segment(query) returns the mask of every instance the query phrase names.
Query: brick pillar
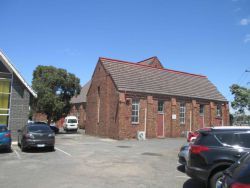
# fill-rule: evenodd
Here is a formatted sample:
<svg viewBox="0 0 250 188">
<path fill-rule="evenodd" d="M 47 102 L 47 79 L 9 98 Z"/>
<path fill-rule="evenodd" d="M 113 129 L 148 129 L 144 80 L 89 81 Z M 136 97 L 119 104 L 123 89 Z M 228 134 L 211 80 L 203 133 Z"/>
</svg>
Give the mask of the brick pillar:
<svg viewBox="0 0 250 188">
<path fill-rule="evenodd" d="M 154 112 L 153 105 L 154 101 L 153 103 L 153 97 L 151 96 L 147 96 L 147 122 L 146 137 L 148 138 L 152 138 L 156 137 L 156 132 L 154 131 L 155 129 Z"/>
<path fill-rule="evenodd" d="M 198 129 L 199 129 L 198 123 L 199 119 L 198 121 L 197 111 L 198 107 L 196 100 L 192 100 L 192 131 L 194 131 Z"/>
<path fill-rule="evenodd" d="M 177 136 L 177 132 L 176 129 L 178 125 L 177 124 L 177 114 L 178 110 L 177 109 L 177 105 L 176 98 L 171 98 L 171 132 L 170 130 L 171 134 L 171 137 L 175 137 Z M 175 115 L 176 119 L 173 119 L 173 115 Z"/>
<path fill-rule="evenodd" d="M 126 102 L 125 95 L 124 93 L 119 93 L 119 126 L 118 130 L 119 134 L 118 138 L 121 139 L 127 138 L 126 137 L 126 131 L 127 133 L 126 124 L 126 116 L 127 112 L 126 108 L 127 108 Z M 130 102 L 132 102 L 131 100 Z"/>
<path fill-rule="evenodd" d="M 214 125 L 215 121 L 215 107 L 214 102 L 210 102 L 210 126 Z"/>
<path fill-rule="evenodd" d="M 228 103 L 224 103 L 224 105 L 222 107 L 222 111 L 223 125 L 226 126 L 230 125 L 230 120 L 229 107 Z"/>
</svg>

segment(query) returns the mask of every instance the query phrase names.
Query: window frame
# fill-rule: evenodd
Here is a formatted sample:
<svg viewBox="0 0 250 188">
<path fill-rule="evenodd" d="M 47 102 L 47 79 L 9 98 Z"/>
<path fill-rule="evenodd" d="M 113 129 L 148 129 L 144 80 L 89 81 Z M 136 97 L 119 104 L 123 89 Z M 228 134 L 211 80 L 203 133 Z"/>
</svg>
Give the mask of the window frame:
<svg viewBox="0 0 250 188">
<path fill-rule="evenodd" d="M 6 119 L 6 125 L 8 128 L 9 124 L 10 111 L 11 101 L 12 84 L 13 77 L 12 79 L 12 74 L 8 73 L 5 74 L 9 76 L 8 77 L 2 76 L 2 71 L 1 74 L 0 80 L 4 82 L 8 82 L 8 92 L 4 91 L 0 91 L 0 98 L 3 97 L 2 99 L 5 99 L 3 98 L 7 97 L 8 108 L 7 106 L 4 106 L 0 107 L 0 115 L 2 121 L 5 117 Z M 10 77 L 11 75 L 11 79 Z M 4 85 L 3 86 L 4 88 Z"/>
<path fill-rule="evenodd" d="M 134 98 L 133 100 L 132 98 L 131 111 L 131 123 L 134 124 L 139 124 L 140 112 L 140 99 L 138 99 Z M 133 106 L 135 106 L 135 109 L 133 109 Z M 137 121 L 134 121 L 134 119 L 137 119 Z M 135 112 L 135 114 L 132 113 Z"/>
<path fill-rule="evenodd" d="M 101 102 L 101 89 L 99 85 L 97 88 L 97 94 L 98 94 L 97 98 L 98 96 L 97 101 L 97 122 L 99 125 L 100 121 L 100 110 L 101 106 L 100 108 Z"/>
<path fill-rule="evenodd" d="M 205 105 L 204 104 L 200 104 L 200 107 L 199 112 L 200 116 L 204 116 L 205 112 Z M 202 108 L 202 113 L 201 111 Z"/>
<path fill-rule="evenodd" d="M 179 113 L 179 121 L 181 125 L 185 124 L 186 122 L 186 103 L 185 102 L 181 102 L 180 104 Z"/>
<path fill-rule="evenodd" d="M 160 100 L 158 100 L 158 110 L 157 108 L 158 112 L 159 113 L 164 113 L 164 101 Z M 160 104 L 162 105 L 161 108 L 161 110 L 159 110 Z"/>
<path fill-rule="evenodd" d="M 219 104 L 217 104 L 216 107 L 216 117 L 222 117 L 222 106 Z"/>
</svg>

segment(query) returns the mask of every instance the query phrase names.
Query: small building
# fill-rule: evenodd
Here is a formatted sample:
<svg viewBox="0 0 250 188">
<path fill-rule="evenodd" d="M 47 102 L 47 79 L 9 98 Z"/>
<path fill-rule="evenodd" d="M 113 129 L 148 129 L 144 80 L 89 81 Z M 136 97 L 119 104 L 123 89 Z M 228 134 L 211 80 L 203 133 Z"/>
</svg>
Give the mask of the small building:
<svg viewBox="0 0 250 188">
<path fill-rule="evenodd" d="M 99 59 L 93 74 L 90 87 L 87 95 L 86 122 L 86 134 L 117 139 L 135 138 L 138 131 L 144 131 L 147 138 L 166 137 L 179 137 L 191 130 L 196 130 L 200 128 L 210 126 L 229 125 L 229 109 L 228 102 L 225 98 L 209 80 L 206 76 L 177 71 L 164 68 L 157 57 L 154 57 L 135 63 L 105 58 L 99 58 Z"/>
<path fill-rule="evenodd" d="M 77 116 L 79 124 L 79 128 L 84 129 L 86 125 L 86 109 L 87 101 L 86 96 L 88 92 L 91 81 L 89 81 L 82 87 L 79 95 L 72 97 L 70 102 L 71 106 L 70 112 L 69 115 Z"/>
<path fill-rule="evenodd" d="M 33 97 L 37 97 L 37 95 L 33 89 L 27 83 L 16 69 L 10 62 L 6 56 L 0 51 L 0 124 L 4 124 L 8 126 L 8 127 L 12 132 L 12 139 L 15 140 L 17 139 L 17 130 L 24 126 L 28 122 L 29 108 L 30 101 Z"/>
</svg>

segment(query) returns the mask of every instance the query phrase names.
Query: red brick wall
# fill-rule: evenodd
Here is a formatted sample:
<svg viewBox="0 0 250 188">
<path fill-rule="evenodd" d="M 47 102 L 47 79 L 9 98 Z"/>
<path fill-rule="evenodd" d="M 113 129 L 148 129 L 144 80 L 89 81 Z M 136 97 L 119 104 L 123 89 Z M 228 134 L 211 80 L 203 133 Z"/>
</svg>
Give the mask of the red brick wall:
<svg viewBox="0 0 250 188">
<path fill-rule="evenodd" d="M 153 138 L 157 137 L 158 98 L 159 99 L 164 101 L 164 133 L 165 137 L 175 137 L 184 136 L 190 129 L 190 121 L 192 131 L 202 128 L 200 121 L 200 104 L 204 105 L 204 110 L 205 118 L 203 127 L 207 127 L 213 125 L 223 125 L 229 125 L 229 110 L 227 104 L 222 104 L 222 117 L 220 118 L 216 117 L 216 103 L 204 100 L 199 101 L 188 98 L 177 98 L 168 96 L 156 95 L 147 95 L 143 93 L 128 93 L 118 92 L 110 76 L 106 72 L 101 63 L 98 63 L 95 70 L 87 97 L 86 116 L 86 124 L 85 129 L 87 134 L 118 139 L 136 138 L 137 131 L 144 131 L 146 126 L 146 137 L 149 138 Z M 134 98 L 139 99 L 140 103 L 139 120 L 138 124 L 131 124 L 132 104 L 132 99 Z M 185 119 L 185 123 L 181 125 L 179 119 L 180 105 L 181 101 L 185 103 L 186 110 Z M 98 123 L 98 87 L 100 87 L 100 117 Z M 172 119 L 172 114 L 176 114 L 176 119 Z M 145 114 L 146 116 L 146 125 L 145 124 Z"/>
<path fill-rule="evenodd" d="M 108 137 L 118 139 L 119 135 L 118 133 L 119 111 L 119 95 L 111 78 L 106 72 L 101 63 L 98 63 L 95 70 L 87 97 L 86 116 L 86 127 L 85 125 L 86 134 L 97 135 L 103 137 Z M 100 89 L 100 110 L 99 123 L 98 121 L 98 86 Z"/>
<path fill-rule="evenodd" d="M 215 113 L 214 108 L 211 109 L 209 101 L 199 101 L 187 99 L 179 99 L 173 98 L 171 99 L 169 98 L 164 100 L 164 129 L 165 137 L 174 137 L 185 136 L 190 129 L 190 122 L 191 124 L 191 131 L 194 131 L 203 127 L 207 127 L 211 126 L 209 122 L 217 123 L 216 125 L 223 125 L 218 123 L 218 119 L 220 120 L 222 119 L 210 114 L 211 112 Z M 147 108 L 147 112 L 146 133 L 147 138 L 153 138 L 157 137 L 157 121 L 158 99 L 151 96 L 133 96 L 127 95 L 125 100 L 127 102 L 120 102 L 119 124 L 120 126 L 119 137 L 120 139 L 129 138 L 135 138 L 137 131 L 144 131 L 145 121 L 145 108 Z M 134 125 L 131 123 L 132 105 L 132 98 L 140 98 L 140 109 L 139 124 Z M 180 105 L 181 101 L 185 103 L 186 110 L 185 117 L 185 123 L 180 125 Z M 222 114 L 223 119 L 225 125 L 229 122 L 228 117 L 228 109 L 224 108 Z M 200 104 L 204 105 L 204 124 L 200 120 Z M 172 119 L 172 114 L 176 114 L 176 119 Z M 213 118 L 210 120 L 211 116 Z"/>
<path fill-rule="evenodd" d="M 47 115 L 42 113 L 34 113 L 32 119 L 34 121 L 48 122 L 47 121 Z"/>
<path fill-rule="evenodd" d="M 47 122 L 47 115 L 43 113 L 34 113 L 32 119 L 34 121 L 40 122 L 38 121 L 43 122 Z M 56 126 L 59 128 L 62 127 L 64 119 L 64 117 L 61 118 L 61 119 L 56 122 Z"/>
<path fill-rule="evenodd" d="M 84 129 L 85 129 L 86 123 L 86 105 L 85 103 L 82 103 L 78 104 L 73 104 L 71 107 L 71 109 L 69 115 L 72 115 L 77 117 L 79 122 L 79 128 Z"/>
</svg>

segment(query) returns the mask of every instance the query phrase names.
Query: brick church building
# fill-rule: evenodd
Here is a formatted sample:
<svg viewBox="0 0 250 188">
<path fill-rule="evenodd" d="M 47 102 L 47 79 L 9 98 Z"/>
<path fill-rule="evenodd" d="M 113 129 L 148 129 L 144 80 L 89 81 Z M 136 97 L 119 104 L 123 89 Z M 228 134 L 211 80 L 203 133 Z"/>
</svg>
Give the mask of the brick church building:
<svg viewBox="0 0 250 188">
<path fill-rule="evenodd" d="M 82 87 L 79 95 L 72 97 L 70 102 L 71 106 L 70 112 L 69 115 L 76 116 L 78 119 L 79 128 L 84 129 L 85 129 L 86 123 L 86 107 L 87 103 L 86 96 L 88 92 L 91 81 L 89 81 Z"/>
<path fill-rule="evenodd" d="M 146 138 L 167 137 L 177 137 L 183 135 L 188 131 L 210 126 L 229 125 L 229 109 L 228 102 L 225 98 L 209 80 L 206 76 L 165 69 L 156 56 L 140 62 L 135 63 L 105 58 L 99 58 L 98 62 L 94 71 L 89 89 L 87 95 L 86 118 L 86 127 L 85 125 L 86 134 L 117 139 L 135 138 L 138 131 L 145 131 Z"/>
</svg>

